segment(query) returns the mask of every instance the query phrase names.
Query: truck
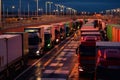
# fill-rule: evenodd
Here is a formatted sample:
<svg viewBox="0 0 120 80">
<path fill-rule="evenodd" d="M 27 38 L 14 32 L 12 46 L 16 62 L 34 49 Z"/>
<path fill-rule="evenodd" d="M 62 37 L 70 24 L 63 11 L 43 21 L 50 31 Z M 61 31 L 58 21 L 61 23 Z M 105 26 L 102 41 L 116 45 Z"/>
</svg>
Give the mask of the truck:
<svg viewBox="0 0 120 80">
<path fill-rule="evenodd" d="M 45 53 L 43 52 L 44 48 L 44 28 L 42 27 L 26 27 L 23 29 L 25 30 L 23 31 L 28 33 L 28 38 L 29 52 L 29 57 L 32 58 L 39 58 L 40 57 Z"/>
<path fill-rule="evenodd" d="M 3 34 L 1 35 L 0 36 L 0 80 L 13 80 L 17 73 L 23 69 L 25 64 L 26 64 L 24 61 L 24 57 L 23 53 L 24 55 L 23 51 L 22 38 L 20 35 L 13 35 L 7 34 Z"/>
<path fill-rule="evenodd" d="M 118 42 L 110 42 L 102 41 L 100 42 L 96 42 L 96 61 L 95 76 L 95 80 L 100 80 L 98 79 L 105 80 L 112 80 L 117 79 L 119 80 L 120 78 L 119 76 L 120 72 L 120 43 Z"/>
<path fill-rule="evenodd" d="M 55 28 L 51 25 L 41 25 L 41 27 L 44 27 L 44 33 L 43 31 L 44 35 L 44 50 L 50 50 L 53 46 L 54 48 L 55 38 Z"/>
<path fill-rule="evenodd" d="M 60 39 L 63 40 L 65 39 L 65 29 L 64 24 L 66 23 L 62 22 L 57 24 L 60 26 Z"/>
<path fill-rule="evenodd" d="M 60 31 L 60 27 L 58 23 L 54 24 L 51 24 L 54 29 L 55 37 L 55 44 L 57 44 L 61 42 L 61 39 L 60 34 L 61 36 Z"/>
<path fill-rule="evenodd" d="M 70 24 L 69 22 L 66 22 L 64 28 L 65 26 L 65 31 L 66 37 L 69 37 L 71 35 L 71 31 Z"/>
<path fill-rule="evenodd" d="M 83 32 L 82 31 L 81 36 L 80 42 L 81 41 L 79 48 L 80 53 L 79 54 L 80 58 L 79 56 L 79 70 L 80 74 L 85 73 L 89 73 L 93 74 L 95 71 L 95 59 L 96 55 L 95 51 L 96 47 L 96 41 L 101 41 L 101 37 L 100 32 Z"/>
</svg>

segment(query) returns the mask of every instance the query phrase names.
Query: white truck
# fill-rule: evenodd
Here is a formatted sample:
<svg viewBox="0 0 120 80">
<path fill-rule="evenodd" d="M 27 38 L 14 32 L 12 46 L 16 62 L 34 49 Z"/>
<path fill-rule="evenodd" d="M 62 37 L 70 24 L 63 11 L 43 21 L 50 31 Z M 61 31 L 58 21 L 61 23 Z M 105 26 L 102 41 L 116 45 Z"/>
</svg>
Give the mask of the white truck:
<svg viewBox="0 0 120 80">
<path fill-rule="evenodd" d="M 28 38 L 29 52 L 29 56 L 33 58 L 34 57 L 41 57 L 43 55 L 44 41 L 44 28 L 42 27 L 36 26 L 38 27 L 28 27 L 24 28 L 24 32 L 28 32 Z"/>
<path fill-rule="evenodd" d="M 24 64 L 23 58 L 22 55 L 22 37 L 19 35 L 13 35 L 3 34 L 5 35 L 0 35 L 0 80 L 6 80 L 10 79 L 12 80 L 16 74 L 17 72 L 18 71 L 19 71 L 23 68 Z"/>
<path fill-rule="evenodd" d="M 55 28 L 51 25 L 42 25 L 39 27 L 44 27 L 44 48 L 45 50 L 49 50 L 54 46 L 55 38 L 55 30 L 54 32 Z"/>
</svg>

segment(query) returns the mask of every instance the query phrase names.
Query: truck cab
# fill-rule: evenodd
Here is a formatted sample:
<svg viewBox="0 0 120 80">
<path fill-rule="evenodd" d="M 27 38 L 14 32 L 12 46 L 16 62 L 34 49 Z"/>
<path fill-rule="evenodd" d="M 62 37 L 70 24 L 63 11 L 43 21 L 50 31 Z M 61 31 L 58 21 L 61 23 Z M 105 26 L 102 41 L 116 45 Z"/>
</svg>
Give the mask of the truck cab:
<svg viewBox="0 0 120 80">
<path fill-rule="evenodd" d="M 44 48 L 43 43 L 44 42 L 43 39 L 44 37 L 42 32 L 43 30 L 43 28 L 35 27 L 27 27 L 23 29 L 25 30 L 23 31 L 28 32 L 28 37 L 29 51 L 29 55 L 31 58 L 36 57 L 41 57 L 43 54 L 43 46 Z"/>
</svg>

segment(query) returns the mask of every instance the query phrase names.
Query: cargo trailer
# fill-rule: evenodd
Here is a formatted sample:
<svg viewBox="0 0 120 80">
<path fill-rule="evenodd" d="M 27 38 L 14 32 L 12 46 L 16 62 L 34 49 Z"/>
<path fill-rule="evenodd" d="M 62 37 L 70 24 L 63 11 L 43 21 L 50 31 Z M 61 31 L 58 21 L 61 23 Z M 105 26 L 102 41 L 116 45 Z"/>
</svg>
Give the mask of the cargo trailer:
<svg viewBox="0 0 120 80">
<path fill-rule="evenodd" d="M 17 73 L 18 71 L 22 70 L 22 67 L 23 69 L 25 64 L 24 63 L 23 53 L 22 38 L 20 35 L 13 35 L 3 34 L 5 35 L 0 35 L 0 80 L 13 80 L 13 79 Z"/>
</svg>

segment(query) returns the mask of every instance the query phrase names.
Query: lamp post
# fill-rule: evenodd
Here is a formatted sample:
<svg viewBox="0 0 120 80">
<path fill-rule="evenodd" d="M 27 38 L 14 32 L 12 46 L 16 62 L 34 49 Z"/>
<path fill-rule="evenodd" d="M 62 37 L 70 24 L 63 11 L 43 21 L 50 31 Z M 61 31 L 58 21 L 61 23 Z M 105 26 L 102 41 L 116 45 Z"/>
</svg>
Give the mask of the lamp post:
<svg viewBox="0 0 120 80">
<path fill-rule="evenodd" d="M 12 17 L 14 17 L 14 10 L 15 6 L 13 4 L 12 9 Z"/>
<path fill-rule="evenodd" d="M 59 5 L 61 13 L 62 13 L 63 16 L 64 14 L 64 10 L 65 6 L 61 5 Z"/>
<path fill-rule="evenodd" d="M 28 7 L 27 5 L 28 11 L 28 19 L 30 15 L 29 12 L 30 7 L 29 4 L 29 0 L 28 1 Z"/>
<path fill-rule="evenodd" d="M 45 1 L 46 9 L 46 16 L 47 14 L 47 3 L 49 6 L 49 14 L 51 14 L 51 4 L 53 4 L 53 2 L 47 1 L 46 3 Z"/>
<path fill-rule="evenodd" d="M 37 18 L 38 16 L 38 9 L 39 5 L 38 4 L 38 0 L 36 1 L 37 3 L 37 11 L 36 9 L 37 13 Z"/>
<path fill-rule="evenodd" d="M 2 19 L 1 14 L 1 0 L 0 1 L 0 30 L 2 26 L 2 20 L 1 17 Z"/>
<path fill-rule="evenodd" d="M 21 17 L 21 0 L 19 0 L 19 15 L 17 16 Z"/>
<path fill-rule="evenodd" d="M 70 16 L 71 14 L 72 11 L 71 10 L 73 9 L 68 7 L 67 10 L 67 12 Z"/>
<path fill-rule="evenodd" d="M 7 18 L 8 16 L 8 7 L 7 9 Z"/>
<path fill-rule="evenodd" d="M 58 10 L 59 4 L 55 4 L 56 8 L 55 12 L 57 13 L 58 16 Z"/>
<path fill-rule="evenodd" d="M 43 10 L 44 9 L 40 8 L 37 10 L 41 12 L 41 14 L 43 14 Z"/>
</svg>

